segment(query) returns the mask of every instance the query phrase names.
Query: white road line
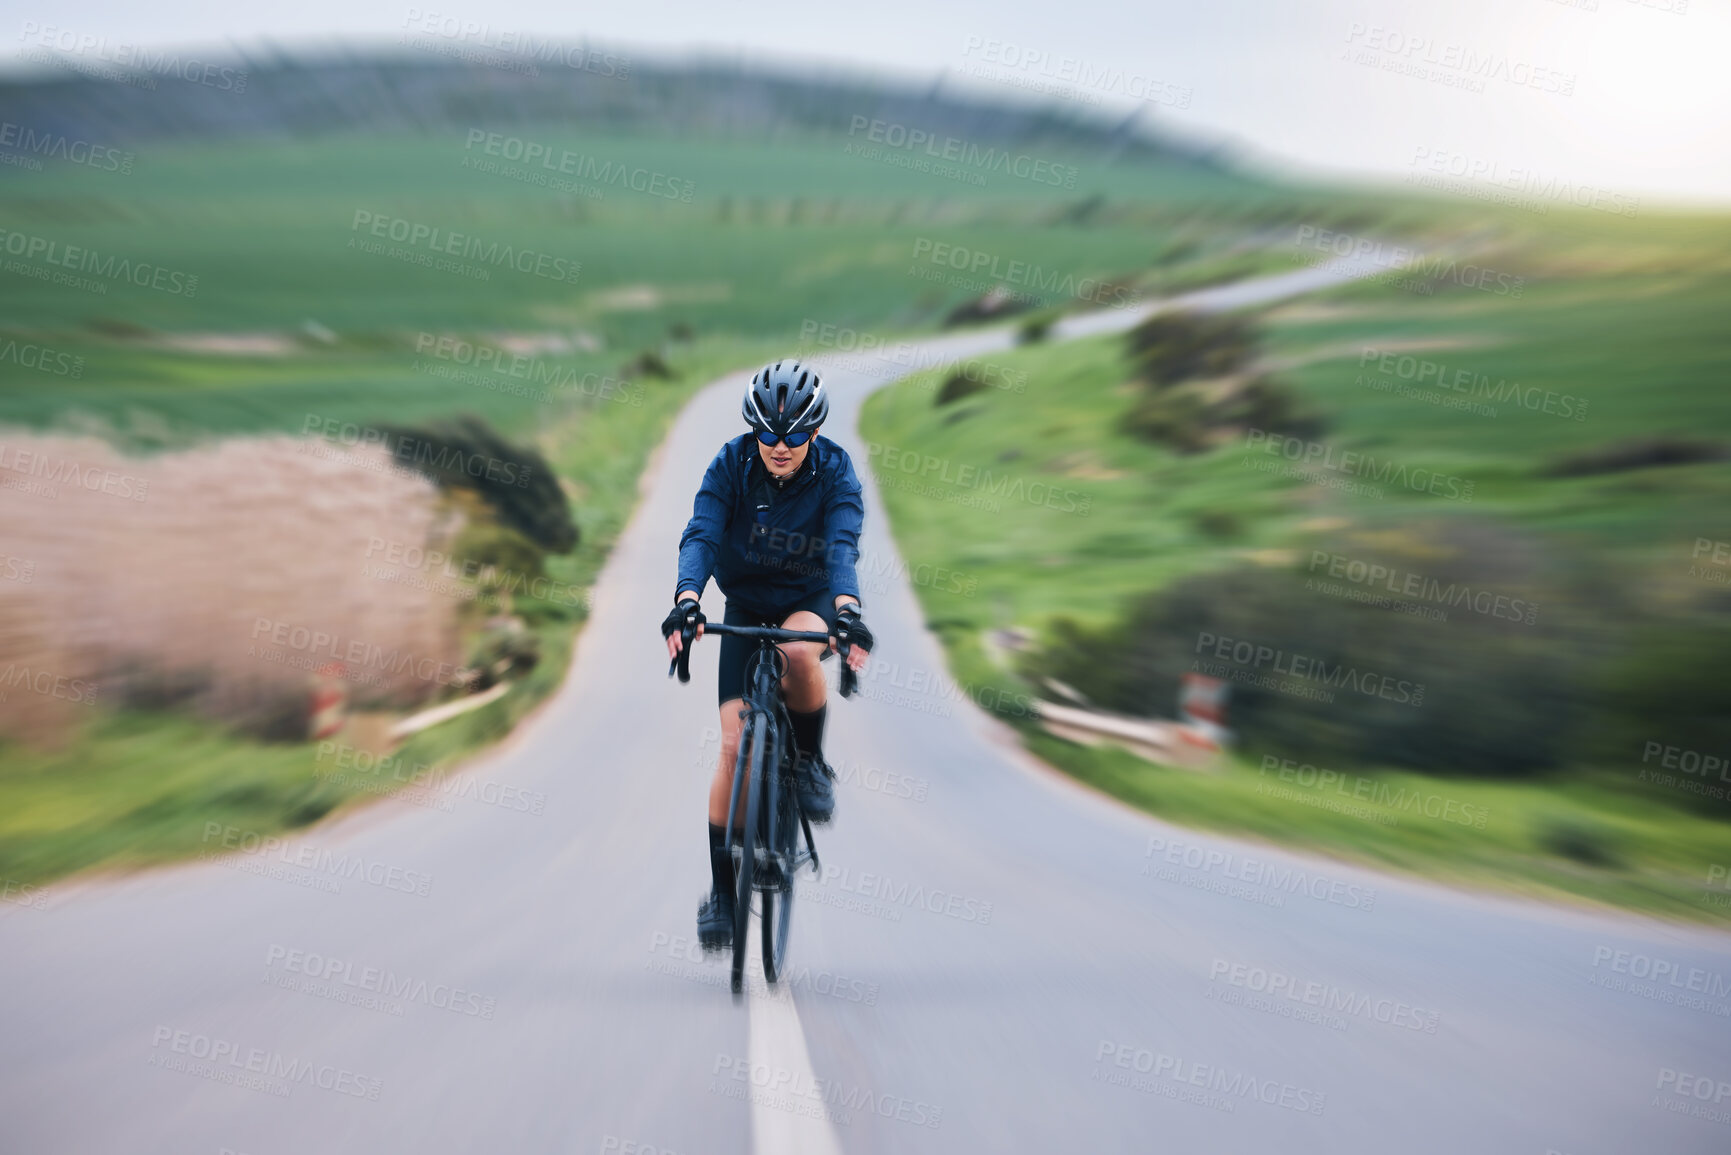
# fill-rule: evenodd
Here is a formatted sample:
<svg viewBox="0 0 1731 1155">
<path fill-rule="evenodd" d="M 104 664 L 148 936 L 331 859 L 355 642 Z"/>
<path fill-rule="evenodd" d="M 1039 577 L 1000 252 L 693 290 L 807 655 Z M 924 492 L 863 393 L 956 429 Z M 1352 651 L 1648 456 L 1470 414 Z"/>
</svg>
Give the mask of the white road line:
<svg viewBox="0 0 1731 1155">
<path fill-rule="evenodd" d="M 758 924 L 754 918 L 749 929 L 752 936 L 747 963 L 747 976 L 757 976 L 757 983 L 748 982 L 748 1056 L 752 1073 L 765 1069 L 770 1082 L 766 1088 L 752 1084 L 751 1113 L 754 1155 L 843 1155 L 833 1124 L 824 1114 L 825 1104 L 811 1093 L 817 1083 L 790 990 L 771 995 L 763 991 Z"/>
</svg>

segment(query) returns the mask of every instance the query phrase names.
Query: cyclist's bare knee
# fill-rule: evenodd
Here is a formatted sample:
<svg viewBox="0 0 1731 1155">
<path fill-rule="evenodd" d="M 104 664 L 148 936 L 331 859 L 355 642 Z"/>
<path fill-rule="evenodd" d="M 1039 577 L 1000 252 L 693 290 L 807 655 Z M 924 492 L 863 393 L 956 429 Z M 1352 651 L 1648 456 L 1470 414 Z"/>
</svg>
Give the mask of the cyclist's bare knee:
<svg viewBox="0 0 1731 1155">
<path fill-rule="evenodd" d="M 827 643 L 803 642 L 781 643 L 781 649 L 788 659 L 788 680 L 812 680 L 820 677 L 819 663 L 827 647 Z M 829 627 L 823 618 L 816 613 L 801 610 L 790 615 L 783 624 L 783 628 L 801 631 L 827 633 Z"/>
<path fill-rule="evenodd" d="M 722 704 L 719 711 L 720 719 L 720 747 L 718 759 L 718 772 L 730 774 L 736 761 L 742 728 L 742 721 L 739 715 L 743 703 L 741 699 L 734 699 Z"/>
</svg>

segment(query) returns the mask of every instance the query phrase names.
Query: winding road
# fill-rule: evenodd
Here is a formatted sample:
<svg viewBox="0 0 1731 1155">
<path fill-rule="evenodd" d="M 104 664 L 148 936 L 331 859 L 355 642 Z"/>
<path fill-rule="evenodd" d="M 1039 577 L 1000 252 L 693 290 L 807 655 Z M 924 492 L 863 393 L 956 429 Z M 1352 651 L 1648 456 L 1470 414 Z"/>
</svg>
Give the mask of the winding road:
<svg viewBox="0 0 1731 1155">
<path fill-rule="evenodd" d="M 715 743 L 714 643 L 699 644 L 689 688 L 669 680 L 656 626 L 671 592 L 675 546 L 705 464 L 736 427 L 741 374 L 715 382 L 684 411 L 645 476 L 641 503 L 605 569 L 566 684 L 518 733 L 450 780 L 265 845 L 241 831 L 212 832 L 213 860 L 50 887 L 39 904 L 0 903 L 0 1147 L 8 1155 L 328 1155 L 343 1152 L 485 1155 L 931 1152 L 1702 1153 L 1731 1151 L 1731 936 L 1637 919 L 1476 895 L 1163 824 L 1046 771 L 953 685 L 895 558 L 881 503 L 868 483 L 866 557 L 888 576 L 866 594 L 880 647 L 864 696 L 832 708 L 828 748 L 841 773 L 836 823 L 818 836 L 826 876 L 800 885 L 788 987 L 729 998 L 725 963 L 693 947 L 694 910 L 708 879 L 702 808 Z M 852 356 L 833 368 L 831 433 L 865 463 L 854 429 L 861 399 L 905 368 Z M 1192 294 L 1185 303 L 1213 309 L 1282 299 L 1367 271 L 1339 264 Z M 1011 342 L 1002 328 L 922 342 L 919 361 L 986 354 Z M 1069 319 L 1058 337 L 1128 327 L 1146 309 Z"/>
</svg>

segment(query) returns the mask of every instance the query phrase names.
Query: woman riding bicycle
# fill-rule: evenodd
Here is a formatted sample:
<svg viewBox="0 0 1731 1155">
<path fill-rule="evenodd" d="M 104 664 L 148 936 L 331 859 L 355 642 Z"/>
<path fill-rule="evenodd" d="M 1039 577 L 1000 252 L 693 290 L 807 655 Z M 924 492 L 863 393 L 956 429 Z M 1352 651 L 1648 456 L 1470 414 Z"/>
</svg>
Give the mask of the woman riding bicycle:
<svg viewBox="0 0 1731 1155">
<path fill-rule="evenodd" d="M 817 373 L 793 360 L 766 367 L 753 378 L 742 402 L 742 416 L 753 431 L 728 441 L 709 465 L 680 543 L 675 605 L 661 625 L 671 659 L 682 649 L 681 630 L 691 625 L 700 639 L 705 619 L 698 602 L 711 576 L 727 600 L 724 621 L 736 625 L 774 625 L 792 630 L 832 632 L 841 620 L 853 644 L 847 662 L 856 671 L 863 669 L 874 639 L 861 621 L 855 564 L 864 511 L 861 488 L 846 451 L 817 433 L 830 407 Z M 734 869 L 726 841 L 727 812 L 739 742 L 746 664 L 753 649 L 747 640 L 729 636 L 721 639 L 718 687 L 721 747 L 707 807 L 713 891 L 697 912 L 700 943 L 711 950 L 730 947 L 734 922 Z M 801 753 L 795 776 L 800 806 L 812 822 L 828 822 L 834 811 L 832 772 L 821 755 L 827 689 L 819 664 L 835 646 L 791 641 L 780 646 L 788 661 L 782 684 L 794 737 Z"/>
</svg>

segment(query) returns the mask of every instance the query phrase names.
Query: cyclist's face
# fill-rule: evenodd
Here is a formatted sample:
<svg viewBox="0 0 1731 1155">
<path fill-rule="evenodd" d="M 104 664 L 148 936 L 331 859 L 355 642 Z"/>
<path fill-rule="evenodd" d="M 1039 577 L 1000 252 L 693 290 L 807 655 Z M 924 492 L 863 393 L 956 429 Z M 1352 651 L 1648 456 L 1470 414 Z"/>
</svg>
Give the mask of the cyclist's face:
<svg viewBox="0 0 1731 1155">
<path fill-rule="evenodd" d="M 761 441 L 757 442 L 759 454 L 772 476 L 785 477 L 798 470 L 803 463 L 812 443 L 809 439 L 797 448 L 789 448 L 785 442 L 778 440 L 773 447 L 763 445 Z M 813 437 L 818 432 L 813 430 Z"/>
</svg>

